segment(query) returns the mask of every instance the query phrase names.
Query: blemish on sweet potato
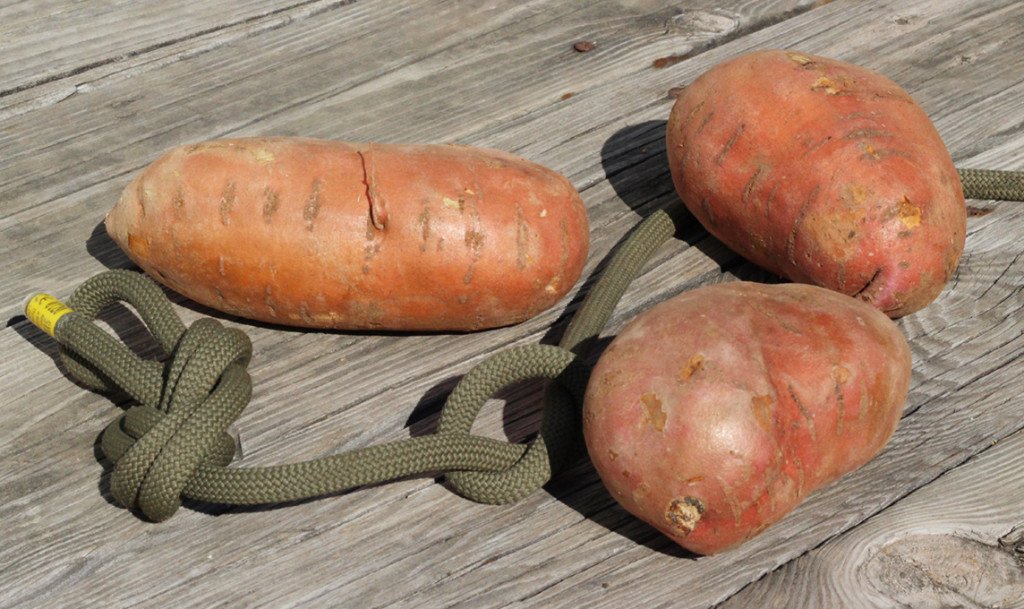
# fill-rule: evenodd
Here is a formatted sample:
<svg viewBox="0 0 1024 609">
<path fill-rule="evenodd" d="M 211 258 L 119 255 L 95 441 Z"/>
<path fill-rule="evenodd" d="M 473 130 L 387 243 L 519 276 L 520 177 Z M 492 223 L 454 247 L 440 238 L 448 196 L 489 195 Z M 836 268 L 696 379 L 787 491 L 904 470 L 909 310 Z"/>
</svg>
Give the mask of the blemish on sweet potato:
<svg viewBox="0 0 1024 609">
<path fill-rule="evenodd" d="M 698 113 L 701 111 L 705 104 L 704 99 L 692 107 L 687 114 L 680 128 L 686 128 L 696 115 Z M 678 94 L 682 94 L 685 90 L 685 87 L 682 87 Z"/>
<path fill-rule="evenodd" d="M 772 396 L 767 394 L 762 394 L 751 397 L 751 403 L 752 413 L 759 427 L 767 432 L 773 429 L 772 421 L 771 408 L 774 403 Z"/>
<path fill-rule="evenodd" d="M 815 429 L 815 424 L 813 415 L 799 397 L 791 384 L 787 384 L 787 390 L 791 399 L 795 405 L 806 423 L 807 428 L 813 441 L 816 441 L 817 435 Z"/>
<path fill-rule="evenodd" d="M 758 179 L 764 171 L 764 166 L 759 166 L 748 181 L 744 188 L 740 199 L 745 203 L 749 200 L 750 195 Z"/>
<path fill-rule="evenodd" d="M 633 491 L 633 497 L 638 503 L 642 503 L 650 493 L 650 485 L 645 482 L 640 482 Z"/>
<path fill-rule="evenodd" d="M 901 221 L 908 229 L 918 227 L 921 223 L 922 211 L 920 207 L 911 202 L 905 195 L 903 200 L 898 204 L 897 213 Z"/>
<path fill-rule="evenodd" d="M 826 75 L 820 75 L 811 86 L 811 90 L 816 91 L 821 91 L 829 95 L 849 94 L 850 92 L 847 90 L 851 84 L 846 78 L 840 77 L 833 79 Z"/>
<path fill-rule="evenodd" d="M 845 138 L 850 140 L 854 140 L 879 137 L 892 137 L 894 134 L 883 129 L 875 129 L 859 128 L 848 133 Z"/>
<path fill-rule="evenodd" d="M 710 199 L 707 197 L 702 197 L 700 204 L 700 210 L 704 213 L 707 223 L 711 226 L 716 226 L 716 220 L 711 210 L 710 205 Z"/>
<path fill-rule="evenodd" d="M 849 379 L 851 375 L 850 371 L 845 366 L 837 365 L 832 368 L 831 375 L 834 380 L 840 385 L 845 384 Z"/>
<path fill-rule="evenodd" d="M 816 185 L 808 197 L 801 206 L 791 228 L 787 237 L 786 248 L 787 259 L 791 264 L 796 265 L 795 252 L 795 244 L 796 236 L 799 234 L 801 225 L 811 204 L 815 200 L 821 189 L 821 185 Z"/>
<path fill-rule="evenodd" d="M 314 319 L 310 313 L 309 304 L 304 301 L 299 303 L 299 317 L 302 321 L 308 325 L 312 323 Z"/>
<path fill-rule="evenodd" d="M 269 311 L 272 317 L 277 317 L 277 309 L 275 301 L 272 297 L 268 291 L 264 299 L 264 303 Z M 223 297 L 222 293 L 221 295 L 222 299 Z"/>
<path fill-rule="evenodd" d="M 701 134 L 708 124 L 714 115 L 714 111 L 712 110 L 707 113 L 696 131 L 696 134 Z"/>
<path fill-rule="evenodd" d="M 307 230 L 312 231 L 322 203 L 321 186 L 321 180 L 317 178 L 313 180 L 312 191 L 303 209 L 303 217 L 306 223 Z"/>
<path fill-rule="evenodd" d="M 221 223 L 227 226 L 230 222 L 230 213 L 234 206 L 236 201 L 236 187 L 234 181 L 228 180 L 222 193 L 219 208 Z"/>
<path fill-rule="evenodd" d="M 174 196 L 172 200 L 172 208 L 174 216 L 177 219 L 182 218 L 185 205 L 185 200 L 183 191 L 180 185 L 175 190 Z M 145 207 L 140 207 L 143 211 L 143 217 L 145 214 Z"/>
<path fill-rule="evenodd" d="M 560 248 L 559 263 L 556 274 L 544 289 L 546 293 L 553 294 L 557 293 L 564 280 L 565 270 L 568 267 L 570 258 L 570 237 L 567 225 L 564 220 L 560 220 L 559 224 Z"/>
<path fill-rule="evenodd" d="M 464 236 L 464 242 L 467 247 L 472 250 L 474 259 L 478 258 L 481 254 L 484 246 L 485 236 L 482 232 L 472 227 L 466 229 Z"/>
<path fill-rule="evenodd" d="M 673 535 L 686 536 L 693 532 L 706 510 L 705 504 L 701 499 L 687 496 L 681 499 L 673 499 L 665 511 L 665 519 L 672 528 Z"/>
<path fill-rule="evenodd" d="M 807 56 L 797 52 L 787 52 L 786 54 L 789 59 L 798 65 L 804 68 L 811 66 L 815 64 L 814 60 Z"/>
<path fill-rule="evenodd" d="M 446 207 L 456 210 L 460 213 L 463 213 L 465 200 L 461 196 L 457 199 L 449 197 L 442 197 L 442 204 Z"/>
<path fill-rule="evenodd" d="M 142 257 L 148 256 L 149 250 L 149 245 L 147 240 L 138 237 L 130 233 L 126 234 L 127 240 L 127 245 L 129 250 L 136 255 Z"/>
<path fill-rule="evenodd" d="M 859 147 L 863 154 L 861 156 L 861 160 L 868 161 L 880 160 L 884 158 L 882 153 L 881 153 L 868 143 L 861 143 Z"/>
<path fill-rule="evenodd" d="M 252 153 L 254 157 L 258 162 L 263 163 L 270 163 L 276 161 L 276 155 L 270 150 L 266 148 L 261 147 L 253 150 Z"/>
<path fill-rule="evenodd" d="M 650 424 L 656 431 L 663 431 L 665 427 L 667 418 L 665 411 L 663 409 L 661 399 L 654 393 L 642 394 L 640 398 L 644 408 L 646 422 Z"/>
<path fill-rule="evenodd" d="M 529 232 L 529 226 L 526 221 L 521 203 L 517 201 L 515 205 L 516 237 L 516 269 L 523 270 L 526 266 L 528 258 Z"/>
<path fill-rule="evenodd" d="M 704 356 L 701 354 L 696 354 L 691 356 L 686 365 L 680 372 L 679 375 L 680 380 L 685 381 L 689 380 L 693 375 L 695 373 L 703 368 L 704 360 Z"/>
<path fill-rule="evenodd" d="M 263 212 L 263 219 L 266 224 L 270 224 L 274 215 L 278 210 L 280 203 L 280 193 L 269 186 L 267 186 L 264 191 Z"/>
<path fill-rule="evenodd" d="M 813 139 L 809 139 L 803 142 L 806 149 L 803 155 L 805 158 L 810 156 L 810 155 L 833 139 L 831 135 L 828 135 L 817 140 Z"/>
<path fill-rule="evenodd" d="M 733 134 L 723 147 L 716 158 L 714 163 L 721 165 L 724 159 L 746 127 L 745 123 L 741 123 Z"/>
</svg>

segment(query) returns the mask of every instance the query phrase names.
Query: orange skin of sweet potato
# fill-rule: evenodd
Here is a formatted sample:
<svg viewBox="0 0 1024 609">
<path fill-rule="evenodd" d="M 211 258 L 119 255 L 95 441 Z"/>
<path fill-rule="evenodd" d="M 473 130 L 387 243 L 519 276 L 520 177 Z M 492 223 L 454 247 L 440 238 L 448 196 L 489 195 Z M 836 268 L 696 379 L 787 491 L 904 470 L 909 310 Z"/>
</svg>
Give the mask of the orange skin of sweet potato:
<svg viewBox="0 0 1024 609">
<path fill-rule="evenodd" d="M 793 51 L 771 50 L 748 53 L 713 67 L 687 87 L 675 102 L 667 125 L 667 148 L 673 181 L 684 203 L 710 233 L 752 262 L 793 281 L 823 286 L 865 300 L 895 318 L 919 310 L 932 301 L 951 277 L 963 251 L 966 229 L 966 208 L 959 177 L 942 140 L 923 110 L 893 81 L 864 67 Z"/>
<path fill-rule="evenodd" d="M 585 207 L 573 186 L 558 173 L 504 152 L 451 145 L 400 145 L 356 144 L 297 138 L 254 138 L 205 142 L 173 149 L 139 173 L 105 220 L 108 233 L 139 266 L 172 289 L 200 303 L 234 315 L 271 323 L 315 328 L 434 331 L 467 331 L 521 322 L 552 306 L 570 290 L 582 271 L 588 251 L 589 233 Z"/>
<path fill-rule="evenodd" d="M 902 413 L 912 371 L 909 347 L 894 323 L 877 309 L 857 300 L 820 287 L 798 284 L 768 285 L 736 282 L 700 288 L 661 303 L 634 319 L 612 342 L 594 369 L 584 398 L 584 433 L 589 454 L 604 484 L 620 504 L 695 554 L 714 554 L 740 545 L 783 517 L 812 491 L 867 462 L 887 444 Z"/>
</svg>

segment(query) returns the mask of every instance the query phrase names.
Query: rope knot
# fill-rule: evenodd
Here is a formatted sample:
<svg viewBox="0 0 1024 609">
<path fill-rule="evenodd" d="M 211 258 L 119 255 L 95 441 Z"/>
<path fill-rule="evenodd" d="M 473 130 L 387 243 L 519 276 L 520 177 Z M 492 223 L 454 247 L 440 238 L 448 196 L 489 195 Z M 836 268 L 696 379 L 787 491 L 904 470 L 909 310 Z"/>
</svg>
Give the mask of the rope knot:
<svg viewBox="0 0 1024 609">
<path fill-rule="evenodd" d="M 236 445 L 227 430 L 248 403 L 251 393 L 251 380 L 245 368 L 251 355 L 251 345 L 244 332 L 223 327 L 217 320 L 205 318 L 197 321 L 183 333 L 164 368 L 162 389 L 158 403 L 133 406 L 109 425 L 103 433 L 101 443 L 102 452 L 114 465 L 111 481 L 111 491 L 117 501 L 126 507 L 138 509 L 154 522 L 167 519 L 181 506 L 182 490 L 202 465 L 225 466 L 232 460 Z"/>
</svg>

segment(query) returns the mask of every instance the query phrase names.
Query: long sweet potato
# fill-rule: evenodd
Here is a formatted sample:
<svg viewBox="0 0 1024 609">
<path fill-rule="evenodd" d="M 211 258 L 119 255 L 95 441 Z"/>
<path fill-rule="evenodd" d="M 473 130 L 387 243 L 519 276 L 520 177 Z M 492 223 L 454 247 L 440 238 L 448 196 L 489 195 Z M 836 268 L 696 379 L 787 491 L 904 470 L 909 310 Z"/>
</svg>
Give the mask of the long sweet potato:
<svg viewBox="0 0 1024 609">
<path fill-rule="evenodd" d="M 819 285 L 861 298 L 895 318 L 921 309 L 933 300 L 953 274 L 963 250 L 966 231 L 965 203 L 958 175 L 941 138 L 921 107 L 893 81 L 864 67 L 794 51 L 768 50 L 745 54 L 711 68 L 684 89 L 672 109 L 667 128 L 668 156 L 674 183 L 684 203 L 707 230 L 750 261 L 794 281 Z"/>
<path fill-rule="evenodd" d="M 473 330 L 520 322 L 555 304 L 576 283 L 588 252 L 589 234 L 585 208 L 576 190 L 561 174 L 503 152 L 451 145 L 421 146 L 355 144 L 296 138 L 254 138 L 207 142 L 173 149 L 145 169 L 129 185 L 105 221 L 109 234 L 139 266 L 164 284 L 198 302 L 235 315 L 273 323 L 318 328 L 413 330 Z"/>
<path fill-rule="evenodd" d="M 624 507 L 693 552 L 709 555 L 734 547 L 776 522 L 814 490 L 865 463 L 884 447 L 901 417 L 911 375 L 911 351 L 896 325 L 880 311 L 863 302 L 820 287 L 798 284 L 766 285 L 737 282 L 696 289 L 659 304 L 634 319 L 615 338 L 595 366 L 584 397 L 584 433 L 589 454 L 606 487 Z"/>
</svg>

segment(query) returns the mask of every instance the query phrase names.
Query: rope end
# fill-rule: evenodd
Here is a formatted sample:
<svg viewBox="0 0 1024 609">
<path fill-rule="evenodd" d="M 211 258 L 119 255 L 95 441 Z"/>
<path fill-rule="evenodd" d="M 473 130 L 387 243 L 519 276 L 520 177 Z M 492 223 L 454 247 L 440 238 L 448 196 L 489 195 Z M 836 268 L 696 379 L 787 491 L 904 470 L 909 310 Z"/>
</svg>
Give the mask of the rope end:
<svg viewBox="0 0 1024 609">
<path fill-rule="evenodd" d="M 37 293 L 26 300 L 24 306 L 25 315 L 32 323 L 52 337 L 54 337 L 57 324 L 60 319 L 73 310 L 52 295 L 44 293 Z"/>
</svg>

